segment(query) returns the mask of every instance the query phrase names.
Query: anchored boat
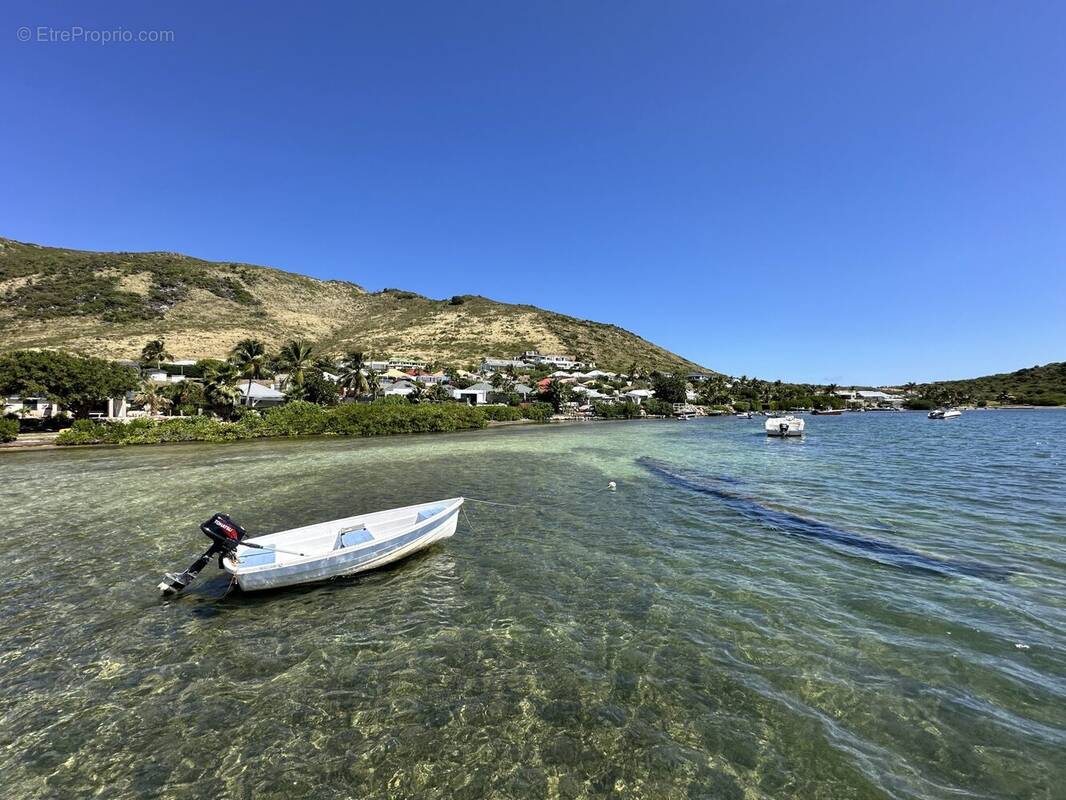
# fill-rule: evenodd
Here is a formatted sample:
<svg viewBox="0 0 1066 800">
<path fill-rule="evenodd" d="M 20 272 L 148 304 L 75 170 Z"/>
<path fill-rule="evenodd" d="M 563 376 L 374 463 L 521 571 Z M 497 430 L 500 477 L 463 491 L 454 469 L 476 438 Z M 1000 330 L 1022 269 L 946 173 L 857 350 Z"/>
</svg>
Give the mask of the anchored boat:
<svg viewBox="0 0 1066 800">
<path fill-rule="evenodd" d="M 927 415 L 929 419 L 949 419 L 959 417 L 963 414 L 958 408 L 942 408 L 931 411 Z"/>
<path fill-rule="evenodd" d="M 781 437 L 794 436 L 802 436 L 805 426 L 805 421 L 801 418 L 793 416 L 785 416 L 783 417 L 772 417 L 766 420 L 765 425 L 765 431 L 768 436 L 777 436 Z"/>
<path fill-rule="evenodd" d="M 460 497 L 334 520 L 246 539 L 246 531 L 225 514 L 217 514 L 200 528 L 213 542 L 212 547 L 182 574 L 168 573 L 158 587 L 166 594 L 176 594 L 188 586 L 213 557 L 218 556 L 219 566 L 231 574 L 244 591 L 254 591 L 314 582 L 350 575 L 384 566 L 455 534 L 460 509 L 465 499 Z"/>
</svg>

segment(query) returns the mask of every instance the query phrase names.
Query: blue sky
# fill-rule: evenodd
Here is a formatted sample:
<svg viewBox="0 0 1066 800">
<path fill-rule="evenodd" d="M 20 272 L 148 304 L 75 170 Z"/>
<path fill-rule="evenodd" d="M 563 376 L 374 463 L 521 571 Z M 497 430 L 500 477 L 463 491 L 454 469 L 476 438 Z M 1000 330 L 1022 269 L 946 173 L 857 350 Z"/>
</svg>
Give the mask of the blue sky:
<svg viewBox="0 0 1066 800">
<path fill-rule="evenodd" d="M 437 297 L 471 292 L 621 325 L 711 368 L 772 379 L 883 383 L 971 376 L 1066 359 L 1066 4 L 1054 2 L 741 3 L 737 2 L 438 3 L 5 3 L 0 11 L 0 150 L 4 155 L 0 236 L 87 249 L 174 250 L 206 258 L 261 263 L 325 278 L 346 278 L 373 289 L 394 285 Z M 77 26 L 87 30 L 173 31 L 170 43 L 41 41 Z"/>
</svg>

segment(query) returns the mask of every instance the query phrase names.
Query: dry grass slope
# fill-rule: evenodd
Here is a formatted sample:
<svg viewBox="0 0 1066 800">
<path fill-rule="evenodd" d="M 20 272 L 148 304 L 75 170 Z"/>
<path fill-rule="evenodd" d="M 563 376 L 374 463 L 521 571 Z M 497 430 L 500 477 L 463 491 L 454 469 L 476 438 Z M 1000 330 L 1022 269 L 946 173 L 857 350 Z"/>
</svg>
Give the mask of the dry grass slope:
<svg viewBox="0 0 1066 800">
<path fill-rule="evenodd" d="M 0 238 L 0 351 L 24 348 L 56 348 L 112 358 L 134 358 L 148 339 L 163 335 L 171 352 L 185 358 L 223 357 L 238 340 L 255 335 L 274 347 L 291 338 L 309 339 L 329 353 L 353 349 L 460 365 L 472 364 L 486 356 L 511 354 L 527 349 L 583 355 L 608 368 L 627 369 L 633 362 L 645 368 L 696 369 L 701 367 L 616 326 L 581 320 L 530 306 L 504 304 L 470 294 L 453 301 L 439 301 L 396 290 L 371 293 L 352 283 L 323 281 L 266 267 L 205 261 L 173 253 L 100 253 L 44 247 Z"/>
</svg>

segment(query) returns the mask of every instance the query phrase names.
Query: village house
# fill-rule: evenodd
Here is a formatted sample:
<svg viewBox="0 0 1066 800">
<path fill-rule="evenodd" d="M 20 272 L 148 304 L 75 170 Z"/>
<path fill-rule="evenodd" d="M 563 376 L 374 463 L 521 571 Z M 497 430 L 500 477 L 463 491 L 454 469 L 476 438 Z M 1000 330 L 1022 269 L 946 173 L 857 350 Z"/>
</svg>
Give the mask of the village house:
<svg viewBox="0 0 1066 800">
<path fill-rule="evenodd" d="M 241 397 L 240 404 L 254 408 L 265 408 L 283 404 L 286 400 L 284 393 L 274 388 L 255 381 L 249 382 L 243 381 L 238 383 L 236 388 L 240 391 Z"/>
<path fill-rule="evenodd" d="M 512 368 L 516 370 L 527 368 L 529 365 L 524 361 L 520 359 L 508 359 L 486 358 L 481 364 L 479 369 L 481 373 L 486 374 L 507 370 Z"/>
<path fill-rule="evenodd" d="M 624 395 L 625 399 L 629 400 L 638 404 L 639 406 L 645 400 L 654 396 L 654 391 L 649 389 L 636 389 L 628 391 Z"/>
<path fill-rule="evenodd" d="M 558 367 L 558 368 L 571 370 L 583 365 L 573 355 L 565 354 L 542 354 L 534 350 L 524 352 L 517 357 L 517 359 L 527 363 L 540 365 L 544 364 Z M 595 367 L 595 363 L 591 362 L 584 366 Z"/>
<path fill-rule="evenodd" d="M 492 385 L 486 382 L 481 382 L 466 388 L 453 390 L 452 395 L 454 399 L 473 405 L 482 405 L 488 403 L 488 397 L 490 393 L 497 391 Z"/>
</svg>

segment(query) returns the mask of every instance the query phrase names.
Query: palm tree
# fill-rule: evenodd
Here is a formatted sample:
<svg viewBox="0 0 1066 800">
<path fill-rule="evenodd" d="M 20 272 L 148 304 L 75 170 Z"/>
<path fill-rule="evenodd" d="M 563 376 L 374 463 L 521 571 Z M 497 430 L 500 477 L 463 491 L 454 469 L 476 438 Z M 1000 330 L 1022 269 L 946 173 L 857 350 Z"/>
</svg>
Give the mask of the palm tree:
<svg viewBox="0 0 1066 800">
<path fill-rule="evenodd" d="M 134 399 L 134 403 L 143 407 L 148 407 L 149 411 L 152 416 L 156 416 L 158 409 L 171 407 L 172 401 L 163 394 L 160 387 L 152 381 L 143 381 Z"/>
<path fill-rule="evenodd" d="M 248 383 L 246 403 L 251 406 L 251 388 L 253 380 L 263 377 L 266 371 L 267 352 L 263 342 L 253 338 L 246 338 L 237 343 L 231 352 L 230 360 L 238 369 L 243 377 L 247 377 Z"/>
<path fill-rule="evenodd" d="M 334 373 L 338 370 L 337 358 L 333 356 L 316 356 L 313 364 L 314 368 L 321 372 L 327 372 Z"/>
<path fill-rule="evenodd" d="M 495 372 L 490 380 L 490 383 L 494 389 L 499 390 L 504 386 L 506 379 L 504 375 L 500 372 Z"/>
<path fill-rule="evenodd" d="M 300 340 L 291 340 L 283 346 L 278 356 L 279 367 L 288 373 L 287 384 L 291 383 L 302 387 L 305 373 L 314 366 L 315 358 L 313 348 L 308 342 Z"/>
<path fill-rule="evenodd" d="M 357 396 L 363 396 L 370 393 L 370 385 L 364 370 L 364 352 L 351 351 L 342 358 L 338 384 L 344 391 L 345 398 L 350 390 Z"/>
<path fill-rule="evenodd" d="M 367 384 L 367 392 L 372 398 L 375 397 L 380 387 L 378 375 L 375 371 L 368 369 L 365 372 L 365 376 Z"/>
<path fill-rule="evenodd" d="M 190 380 L 185 380 L 173 385 L 170 397 L 177 406 L 196 407 L 198 414 L 204 404 L 206 399 L 204 388 L 200 383 Z"/>
<path fill-rule="evenodd" d="M 241 378 L 241 373 L 235 365 L 228 362 L 219 362 L 210 364 L 205 367 L 203 376 L 205 393 L 207 400 L 216 407 L 233 409 L 240 397 L 240 392 L 234 384 Z"/>
<path fill-rule="evenodd" d="M 167 351 L 164 340 L 160 338 L 152 340 L 146 343 L 141 352 L 141 359 L 142 363 L 155 363 L 156 369 L 160 368 L 163 361 L 171 359 L 172 355 Z"/>
</svg>

